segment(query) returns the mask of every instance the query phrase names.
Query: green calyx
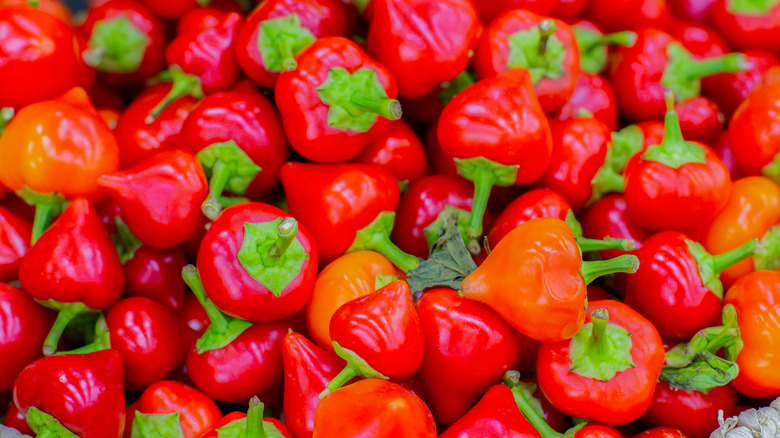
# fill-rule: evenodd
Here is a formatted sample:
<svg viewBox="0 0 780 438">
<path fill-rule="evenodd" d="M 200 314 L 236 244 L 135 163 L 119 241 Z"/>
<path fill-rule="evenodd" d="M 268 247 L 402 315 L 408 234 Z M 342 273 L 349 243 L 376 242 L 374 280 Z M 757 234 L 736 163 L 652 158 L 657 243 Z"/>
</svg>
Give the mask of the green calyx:
<svg viewBox="0 0 780 438">
<path fill-rule="evenodd" d="M 92 342 L 79 348 L 65 352 L 57 352 L 56 355 L 77 354 L 86 354 L 111 348 L 110 333 L 104 316 L 101 311 L 95 324 L 92 336 Z"/>
<path fill-rule="evenodd" d="M 15 109 L 12 107 L 2 107 L 0 110 L 0 136 L 4 132 L 8 124 L 15 115 Z"/>
<path fill-rule="evenodd" d="M 78 436 L 66 428 L 54 417 L 34 407 L 30 407 L 26 414 L 26 421 L 37 437 L 56 438 L 77 438 Z"/>
<path fill-rule="evenodd" d="M 533 396 L 534 388 L 537 385 L 520 382 L 520 372 L 514 370 L 506 371 L 502 382 L 511 389 L 514 400 L 518 408 L 526 419 L 536 430 L 542 438 L 569 438 L 571 430 L 564 434 L 559 433 L 546 423 L 540 401 Z"/>
<path fill-rule="evenodd" d="M 582 71 L 593 74 L 598 74 L 605 70 L 608 54 L 605 46 L 612 45 L 617 45 L 627 47 L 631 46 L 635 43 L 637 35 L 633 32 L 627 31 L 613 33 L 604 35 L 579 25 L 575 25 L 571 27 L 574 32 L 580 53 L 580 66 Z"/>
<path fill-rule="evenodd" d="M 761 16 L 767 16 L 772 9 L 780 2 L 780 0 L 727 0 L 726 4 L 726 8 L 731 14 Z"/>
<path fill-rule="evenodd" d="M 270 422 L 263 421 L 264 409 L 264 405 L 257 396 L 253 396 L 249 403 L 249 408 L 246 417 L 236 420 L 226 425 L 216 429 L 218 438 L 284 438 L 284 435 Z"/>
<path fill-rule="evenodd" d="M 371 0 L 350 0 L 350 1 L 358 10 L 362 15 L 364 12 Z"/>
<path fill-rule="evenodd" d="M 635 273 L 639 267 L 639 259 L 634 255 L 622 255 L 611 259 L 594 261 L 583 261 L 581 267 L 580 272 L 586 284 L 589 284 L 599 277 L 610 274 L 617 273 Z"/>
<path fill-rule="evenodd" d="M 180 422 L 180 412 L 164 414 L 149 414 L 136 411 L 133 422 L 130 438 L 153 438 L 157 437 L 184 438 L 184 434 Z"/>
<path fill-rule="evenodd" d="M 780 184 L 780 153 L 777 153 L 770 162 L 766 165 L 762 167 L 761 171 L 762 175 L 768 178 L 778 184 Z"/>
<path fill-rule="evenodd" d="M 68 204 L 68 200 L 63 196 L 58 193 L 41 193 L 33 191 L 24 185 L 21 189 L 15 192 L 25 203 L 36 208 L 32 230 L 32 237 L 31 242 L 34 244 L 38 239 L 48 228 L 53 219 L 64 211 Z"/>
<path fill-rule="evenodd" d="M 144 244 L 134 236 L 121 218 L 117 216 L 114 219 L 115 226 L 117 230 L 117 233 L 111 235 L 112 242 L 113 242 L 119 256 L 120 261 L 123 265 L 133 258 L 136 251 Z"/>
<path fill-rule="evenodd" d="M 439 98 L 443 106 L 446 106 L 456 95 L 476 82 L 475 77 L 467 70 L 465 70 L 452 79 L 452 80 L 444 82 L 440 84 L 442 90 L 439 94 Z"/>
<path fill-rule="evenodd" d="M 376 275 L 374 283 L 374 290 L 378 290 L 389 284 L 394 281 L 400 280 L 400 276 L 389 274 L 391 275 Z"/>
<path fill-rule="evenodd" d="M 72 303 L 63 303 L 53 300 L 45 300 L 47 301 L 35 300 L 42 306 L 58 311 L 56 319 L 44 341 L 42 349 L 44 356 L 49 356 L 56 353 L 60 337 L 70 322 L 78 315 L 85 312 L 97 312 L 80 302 Z"/>
<path fill-rule="evenodd" d="M 223 348 L 229 344 L 252 325 L 249 321 L 231 317 L 221 312 L 212 301 L 208 298 L 195 266 L 191 265 L 187 265 L 182 270 L 182 278 L 195 295 L 207 314 L 211 323 L 202 336 L 196 342 L 196 347 L 199 355 L 207 351 Z"/>
<path fill-rule="evenodd" d="M 418 258 L 404 252 L 391 241 L 389 236 L 393 227 L 395 216 L 395 212 L 384 211 L 378 214 L 376 218 L 368 225 L 361 230 L 357 231 L 355 239 L 346 252 L 351 252 L 365 250 L 372 250 L 378 252 L 386 257 L 396 266 L 404 272 L 410 271 L 416 268 L 420 262 Z"/>
<path fill-rule="evenodd" d="M 772 271 L 780 267 L 780 225 L 776 225 L 768 230 L 761 239 L 757 246 L 753 256 L 755 270 L 767 270 Z"/>
<path fill-rule="evenodd" d="M 301 51 L 316 40 L 316 36 L 307 28 L 302 26 L 299 17 L 295 12 L 288 15 L 266 20 L 261 23 L 258 30 L 257 47 L 261 55 L 264 66 L 270 72 L 294 71 L 297 67 L 297 63 L 294 57 Z"/>
<path fill-rule="evenodd" d="M 563 64 L 566 57 L 566 46 L 554 34 L 556 29 L 555 22 L 547 18 L 534 28 L 517 32 L 508 37 L 509 53 L 507 59 L 507 69 L 521 67 L 528 70 L 535 85 L 542 78 L 555 79 L 563 77 L 565 73 Z"/>
<path fill-rule="evenodd" d="M 720 272 L 746 258 L 751 256 L 755 250 L 757 245 L 756 238 L 751 240 L 729 252 L 715 256 L 711 255 L 701 244 L 691 240 L 686 240 L 689 252 L 696 262 L 701 280 L 703 285 L 713 292 L 719 299 L 723 300 L 723 287 L 719 277 Z"/>
<path fill-rule="evenodd" d="M 329 106 L 328 117 L 328 127 L 344 131 L 365 132 L 371 128 L 379 115 L 390 120 L 397 120 L 401 118 L 402 113 L 400 104 L 398 100 L 389 98 L 385 89 L 379 81 L 375 71 L 367 68 L 361 68 L 351 74 L 344 67 L 335 67 L 329 70 L 327 79 L 317 88 L 317 92 L 322 102 Z"/>
<path fill-rule="evenodd" d="M 701 78 L 719 73 L 738 72 L 746 68 L 745 55 L 733 53 L 717 57 L 697 60 L 679 43 L 675 42 L 668 45 L 667 50 L 668 61 L 661 79 L 661 85 L 671 92 L 679 101 L 698 96 L 701 90 Z"/>
<path fill-rule="evenodd" d="M 461 159 L 455 158 L 458 174 L 474 183 L 475 189 L 471 217 L 467 233 L 467 247 L 474 256 L 480 252 L 480 246 L 479 239 L 482 234 L 483 220 L 492 186 L 510 186 L 516 183 L 519 166 L 515 165 L 504 165 L 480 156 L 475 158 Z"/>
<path fill-rule="evenodd" d="M 609 315 L 606 309 L 596 309 L 591 312 L 591 323 L 585 324 L 582 328 L 570 341 L 569 353 L 571 366 L 569 371 L 585 377 L 603 381 L 609 381 L 619 373 L 635 366 L 631 356 L 632 344 L 631 335 L 626 329 L 608 321 Z"/>
<path fill-rule="evenodd" d="M 436 220 L 422 230 L 429 248 L 438 240 L 438 232 L 441 228 L 445 219 L 449 216 L 455 216 L 458 229 L 460 230 L 461 236 L 465 239 L 467 234 L 468 228 L 471 218 L 471 212 L 449 205 L 447 205 L 440 213 Z"/>
<path fill-rule="evenodd" d="M 168 93 L 152 110 L 145 120 L 145 123 L 150 124 L 172 103 L 180 98 L 188 95 L 200 100 L 205 97 L 200 78 L 196 75 L 184 73 L 178 65 L 175 64 L 170 66 L 164 75 L 160 75 L 173 82 L 172 86 Z"/>
<path fill-rule="evenodd" d="M 144 54 L 150 38 L 140 29 L 124 14 L 111 19 L 102 20 L 96 23 L 89 41 L 89 48 L 83 52 L 82 57 L 86 64 L 104 72 L 122 74 L 133 73 L 137 71 L 143 59 Z"/>
<path fill-rule="evenodd" d="M 697 144 L 692 142 L 688 142 L 683 139 L 678 117 L 674 107 L 674 99 L 670 93 L 666 93 L 667 111 L 664 122 L 664 138 L 660 144 L 648 147 L 642 157 L 644 159 L 659 162 L 674 169 L 677 169 L 686 164 L 693 163 L 706 163 L 706 150 Z"/>
<path fill-rule="evenodd" d="M 237 255 L 239 262 L 250 275 L 278 298 L 285 289 L 300 273 L 303 262 L 310 256 L 295 237 L 298 230 L 297 221 L 291 217 L 262 223 L 255 223 L 245 222 L 244 227 L 244 236 L 241 247 Z"/>
<path fill-rule="evenodd" d="M 344 369 L 327 384 L 325 389 L 319 394 L 319 399 L 321 399 L 331 392 L 340 388 L 345 384 L 354 378 L 359 376 L 365 378 L 373 378 L 377 379 L 388 380 L 388 377 L 375 370 L 363 359 L 353 351 L 340 346 L 338 342 L 333 341 L 334 350 L 338 356 L 345 360 L 347 364 Z"/>
<path fill-rule="evenodd" d="M 635 245 L 633 241 L 628 239 L 616 239 L 608 236 L 601 240 L 578 237 L 576 238 L 578 245 L 580 248 L 581 253 L 588 252 L 615 249 L 626 251 L 632 251 L 635 249 Z"/>
<path fill-rule="evenodd" d="M 630 158 L 643 148 L 644 135 L 641 129 L 635 125 L 629 125 L 621 130 L 612 133 L 612 141 L 608 146 L 607 152 L 604 163 L 598 170 L 591 182 L 592 190 L 592 195 L 587 204 L 589 205 L 598 200 L 605 194 L 615 192 L 620 193 L 624 193 L 624 179 L 622 174 Z"/>
<path fill-rule="evenodd" d="M 222 193 L 226 189 L 232 194 L 243 195 L 261 169 L 237 144 L 233 139 L 226 142 L 215 143 L 199 151 L 196 155 L 202 165 L 209 180 L 209 195 L 202 205 L 202 210 L 205 216 L 213 221 L 223 208 L 220 201 Z"/>
</svg>

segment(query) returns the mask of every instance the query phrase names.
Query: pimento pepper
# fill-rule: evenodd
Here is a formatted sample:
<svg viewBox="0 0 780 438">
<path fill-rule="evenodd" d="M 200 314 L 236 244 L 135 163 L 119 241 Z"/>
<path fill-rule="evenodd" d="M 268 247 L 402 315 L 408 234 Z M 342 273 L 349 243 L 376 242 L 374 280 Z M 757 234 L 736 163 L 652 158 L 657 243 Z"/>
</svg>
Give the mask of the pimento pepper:
<svg viewBox="0 0 780 438">
<path fill-rule="evenodd" d="M 593 22 L 601 29 L 607 32 L 613 32 L 637 29 L 643 27 L 663 28 L 670 18 L 669 2 L 662 0 L 590 0 L 584 15 L 589 20 Z"/>
<path fill-rule="evenodd" d="M 18 278 L 18 273 L 20 264 L 23 257 L 30 248 L 30 240 L 32 228 L 30 223 L 23 219 L 12 213 L 4 207 L 0 207 L 0 281 L 4 282 L 8 282 Z"/>
<path fill-rule="evenodd" d="M 186 438 L 197 438 L 211 429 L 222 416 L 217 404 L 203 393 L 183 383 L 167 380 L 161 380 L 149 386 L 141 395 L 128 409 L 127 425 L 125 431 L 124 437 L 137 435 L 141 437 L 172 436 L 182 436 Z"/>
<path fill-rule="evenodd" d="M 636 42 L 636 35 L 634 32 L 626 31 L 605 34 L 593 23 L 587 20 L 579 20 L 571 25 L 575 35 L 580 54 L 580 61 L 581 73 L 600 74 L 606 68 L 610 45 L 616 45 L 626 47 L 630 47 Z"/>
<path fill-rule="evenodd" d="M 676 230 L 695 235 L 696 231 L 710 221 L 727 202 L 731 188 L 731 179 L 726 167 L 709 147 L 699 143 L 684 141 L 671 97 L 667 95 L 668 112 L 665 117 L 664 140 L 659 144 L 648 147 L 643 153 L 634 155 L 626 167 L 624 187 L 626 204 L 633 219 L 643 227 L 653 230 Z"/>
<path fill-rule="evenodd" d="M 698 96 L 680 102 L 675 105 L 675 110 L 678 114 L 682 134 L 686 140 L 700 142 L 708 145 L 714 143 L 721 131 L 726 120 L 715 103 L 706 97 Z"/>
<path fill-rule="evenodd" d="M 353 158 L 373 139 L 389 128 L 391 120 L 401 119 L 401 107 L 396 99 L 397 87 L 392 74 L 387 68 L 369 57 L 357 44 L 342 37 L 321 37 L 298 55 L 298 69 L 280 74 L 275 90 L 275 99 L 282 117 L 286 134 L 293 149 L 305 158 L 317 162 L 341 162 Z"/>
<path fill-rule="evenodd" d="M 307 302 L 313 288 L 318 266 L 318 252 L 308 231 L 293 218 L 278 208 L 265 204 L 252 202 L 237 204 L 223 211 L 211 225 L 204 238 L 198 254 L 198 272 L 209 297 L 219 309 L 232 316 L 253 321 L 275 321 L 291 316 L 301 310 Z"/>
<path fill-rule="evenodd" d="M 735 1 L 717 0 L 713 5 L 710 11 L 711 22 L 731 44 L 739 49 L 763 49 L 768 51 L 777 52 L 780 48 L 778 28 L 780 24 L 780 3 L 774 0 L 760 1 Z"/>
<path fill-rule="evenodd" d="M 589 302 L 588 322 L 572 339 L 553 343 L 541 344 L 537 361 L 537 378 L 546 397 L 559 410 L 568 415 L 613 424 L 625 424 L 637 419 L 645 412 L 651 403 L 657 380 L 664 362 L 664 351 L 661 338 L 651 323 L 626 305 L 612 300 Z M 585 386 L 589 391 L 581 391 Z"/>
<path fill-rule="evenodd" d="M 347 36 L 349 24 L 346 5 L 338 0 L 272 0 L 260 3 L 246 19 L 236 39 L 236 52 L 238 61 L 243 71 L 254 81 L 266 88 L 274 88 L 280 72 L 296 70 L 298 64 L 294 57 L 318 38 L 328 36 Z"/>
<path fill-rule="evenodd" d="M 33 224 L 32 239 L 34 243 L 48 226 L 51 219 L 61 212 L 65 204 L 65 198 L 71 199 L 82 196 L 94 202 L 102 200 L 106 194 L 98 188 L 97 179 L 103 174 L 115 171 L 119 168 L 119 152 L 114 135 L 91 104 L 85 91 L 80 88 L 74 88 L 58 98 L 29 105 L 18 112 L 8 125 L 0 138 L 0 182 L 11 190 L 17 191 L 26 202 L 36 206 L 36 218 Z"/>
<path fill-rule="evenodd" d="M 107 81 L 113 84 L 122 84 L 143 81 L 158 73 L 164 67 L 166 39 L 162 21 L 148 9 L 138 2 L 127 0 L 111 0 L 96 7 L 90 8 L 85 20 L 80 27 L 81 32 L 89 37 L 88 47 L 83 54 L 83 58 L 86 63 L 104 73 Z"/>
<path fill-rule="evenodd" d="M 714 387 L 705 392 L 696 390 L 678 390 L 665 381 L 660 381 L 656 386 L 653 401 L 648 410 L 641 418 L 642 423 L 654 427 L 665 426 L 677 429 L 684 433 L 689 438 L 707 438 L 712 431 L 718 428 L 718 411 L 722 410 L 725 414 L 733 412 L 737 401 L 737 391 L 730 385 Z"/>
<path fill-rule="evenodd" d="M 397 384 L 379 379 L 367 379 L 352 384 L 331 393 L 323 398 L 317 408 L 314 421 L 314 436 L 321 438 L 341 438 L 349 436 L 370 436 L 376 438 L 435 438 L 437 435 L 435 423 L 432 415 L 422 400 L 411 392 Z M 364 420 L 372 417 L 372 421 Z M 340 421 L 333 421 L 336 417 Z"/>
<path fill-rule="evenodd" d="M 776 141 L 778 135 L 770 128 L 776 123 L 779 113 L 776 109 L 780 103 L 780 82 L 774 82 L 761 87 L 747 97 L 737 109 L 732 118 L 729 125 L 729 140 L 732 145 L 740 145 L 731 149 L 739 165 L 748 175 L 755 175 L 762 174 L 777 183 L 780 182 L 780 142 Z"/>
<path fill-rule="evenodd" d="M 326 264 L 344 253 L 361 250 L 374 250 L 383 254 L 404 272 L 414 269 L 419 262 L 417 258 L 401 251 L 389 238 L 391 232 L 400 195 L 397 181 L 389 172 L 376 166 L 361 164 L 307 164 L 290 162 L 282 167 L 281 177 L 290 213 L 295 217 L 311 232 L 320 256 L 320 264 Z"/>
<path fill-rule="evenodd" d="M 582 71 L 578 76 L 574 91 L 571 97 L 563 107 L 551 115 L 561 121 L 580 116 L 583 111 L 587 111 L 615 132 L 618 128 L 618 118 L 615 94 L 611 84 L 603 76 L 590 74 Z"/>
<path fill-rule="evenodd" d="M 483 218 L 491 188 L 495 185 L 503 186 L 522 185 L 531 183 L 543 175 L 550 161 L 552 141 L 549 125 L 532 87 L 531 74 L 526 70 L 517 68 L 480 81 L 456 95 L 445 107 L 438 122 L 438 139 L 445 154 L 455 159 L 459 174 L 475 184 L 474 202 L 467 234 L 469 250 L 474 254 L 479 252 L 478 240 L 482 234 Z M 483 114 L 491 114 L 491 118 L 485 118 Z"/>
<path fill-rule="evenodd" d="M 155 249 L 145 245 L 142 245 L 132 252 L 132 257 L 124 263 L 123 267 L 125 275 L 125 284 L 124 297 L 144 297 L 152 299 L 167 307 L 174 312 L 178 312 L 184 307 L 186 286 L 181 277 L 181 270 L 187 263 L 186 258 L 182 250 L 178 247 L 168 250 Z"/>
<path fill-rule="evenodd" d="M 394 175 L 400 184 L 409 184 L 418 180 L 428 173 L 428 158 L 422 143 L 410 126 L 404 120 L 397 120 L 392 123 L 390 128 L 376 139 L 368 143 L 365 147 L 351 162 L 377 165 L 387 170 Z"/>
<path fill-rule="evenodd" d="M 249 401 L 249 407 L 247 413 L 233 412 L 225 416 L 217 423 L 213 429 L 205 434 L 201 435 L 201 438 L 217 438 L 221 436 L 230 436 L 248 438 L 263 438 L 267 437 L 290 438 L 295 438 L 284 423 L 274 418 L 264 418 L 264 405 L 258 397 L 254 396 Z"/>
<path fill-rule="evenodd" d="M 497 218 L 487 234 L 488 241 L 490 248 L 494 248 L 508 233 L 521 224 L 531 219 L 542 217 L 554 217 L 564 221 L 574 216 L 569 202 L 563 196 L 553 190 L 543 189 L 536 189 L 527 192 L 519 196 L 506 207 Z"/>
<path fill-rule="evenodd" d="M 662 31 L 650 28 L 644 28 L 637 31 L 637 41 L 631 48 L 621 47 L 615 51 L 615 61 L 611 67 L 609 76 L 615 89 L 620 114 L 633 121 L 652 120 L 662 120 L 665 110 L 664 94 L 668 91 L 672 93 L 677 101 L 683 101 L 699 95 L 701 90 L 701 78 L 718 73 L 729 72 L 737 72 L 744 69 L 744 57 L 739 54 L 731 54 L 699 60 L 695 60 L 689 51 L 670 35 Z"/>
<path fill-rule="evenodd" d="M 743 52 L 745 62 L 745 69 L 735 73 L 724 73 L 706 77 L 702 82 L 704 94 L 717 103 L 718 108 L 723 112 L 727 119 L 730 119 L 737 108 L 746 97 L 756 88 L 762 84 L 764 74 L 771 68 L 780 65 L 780 59 L 773 53 L 760 50 L 750 49 Z"/>
<path fill-rule="evenodd" d="M 119 300 L 124 286 L 124 276 L 120 262 L 113 244 L 94 209 L 86 199 L 78 198 L 71 202 L 62 214 L 30 249 L 20 266 L 19 279 L 24 290 L 43 304 L 58 311 L 58 316 L 43 345 L 44 355 L 51 355 L 56 351 L 60 335 L 71 320 L 80 313 L 99 310 L 107 310 Z"/>
<path fill-rule="evenodd" d="M 122 437 L 125 421 L 125 397 L 123 387 L 123 373 L 121 356 L 114 350 L 104 350 L 88 354 L 68 355 L 60 355 L 42 358 L 27 366 L 17 377 L 14 387 L 14 401 L 20 412 L 24 414 L 32 430 L 39 436 Z"/>
<path fill-rule="evenodd" d="M 514 68 L 523 68 L 529 71 L 541 106 L 546 114 L 559 110 L 572 96 L 580 69 L 580 54 L 574 32 L 570 26 L 563 21 L 542 16 L 526 10 L 514 9 L 503 14 L 486 27 L 475 48 L 474 64 L 478 79 L 484 79 Z"/>
</svg>

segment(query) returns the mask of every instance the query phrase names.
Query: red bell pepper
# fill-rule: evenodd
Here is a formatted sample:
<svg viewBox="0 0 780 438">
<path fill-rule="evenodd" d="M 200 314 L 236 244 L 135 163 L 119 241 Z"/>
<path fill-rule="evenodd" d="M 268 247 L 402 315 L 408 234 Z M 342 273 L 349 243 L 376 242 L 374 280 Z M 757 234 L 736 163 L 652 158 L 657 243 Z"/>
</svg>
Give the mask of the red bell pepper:
<svg viewBox="0 0 780 438">
<path fill-rule="evenodd" d="M 390 121 L 400 119 L 402 109 L 396 98 L 397 88 L 392 73 L 384 66 L 370 58 L 357 44 L 344 37 L 321 37 L 297 56 L 298 68 L 293 71 L 280 73 L 275 90 L 275 99 L 282 117 L 286 134 L 293 149 L 305 158 L 317 162 L 343 162 L 355 157 L 368 143 L 390 127 Z"/>
<path fill-rule="evenodd" d="M 568 102 L 559 110 L 553 113 L 552 117 L 562 121 L 581 116 L 585 110 L 595 117 L 614 131 L 618 129 L 618 118 L 615 94 L 611 84 L 602 75 L 593 75 L 582 71 L 578 76 L 574 91 Z"/>
<path fill-rule="evenodd" d="M 780 27 L 780 2 L 774 0 L 756 1 L 749 0 L 745 1 L 734 1 L 716 0 L 710 11 L 711 21 L 717 30 L 735 47 L 739 49 L 761 49 L 774 52 L 780 51 L 780 45 L 778 27 Z"/>
<path fill-rule="evenodd" d="M 584 14 L 586 18 L 594 23 L 601 29 L 607 32 L 614 32 L 626 30 L 633 30 L 643 27 L 650 27 L 663 28 L 670 18 L 670 13 L 668 2 L 664 0 L 591 0 Z"/>
<path fill-rule="evenodd" d="M 695 390 L 680 390 L 672 387 L 666 381 L 660 381 L 656 386 L 653 401 L 648 410 L 641 418 L 642 423 L 652 427 L 668 426 L 677 429 L 690 438 L 707 438 L 713 430 L 718 429 L 718 411 L 722 410 L 725 416 L 733 412 L 737 401 L 737 392 L 732 385 L 719 386 L 712 388 L 706 392 Z"/>
<path fill-rule="evenodd" d="M 250 399 L 247 413 L 235 412 L 230 413 L 217 422 L 214 428 L 205 434 L 201 435 L 200 438 L 216 438 L 228 436 L 242 438 L 264 438 L 268 437 L 279 438 L 295 438 L 284 423 L 274 418 L 264 418 L 264 404 L 255 396 Z"/>
<path fill-rule="evenodd" d="M 737 109 L 732 118 L 729 125 L 729 140 L 731 144 L 740 146 L 731 148 L 740 167 L 749 175 L 763 174 L 777 183 L 780 182 L 780 143 L 775 141 L 777 134 L 770 128 L 775 124 L 779 113 L 775 109 L 780 103 L 780 82 L 774 82 L 758 89 L 747 97 Z"/>
<path fill-rule="evenodd" d="M 31 237 L 32 227 L 30 223 L 16 215 L 12 213 L 4 207 L 0 207 L 0 281 L 7 282 L 18 278 L 18 273 L 20 264 L 23 257 L 29 250 Z"/>
<path fill-rule="evenodd" d="M 422 143 L 417 135 L 405 121 L 399 120 L 393 122 L 388 130 L 376 139 L 370 142 L 366 146 L 351 162 L 357 163 L 372 164 L 384 168 L 393 174 L 400 184 L 409 184 L 418 180 L 428 173 L 428 158 Z"/>
<path fill-rule="evenodd" d="M 182 436 L 186 438 L 198 438 L 212 428 L 222 416 L 217 404 L 203 393 L 183 383 L 167 380 L 161 380 L 149 386 L 133 404 L 128 408 L 127 423 L 124 436 L 139 436 L 143 438 L 150 438 L 160 436 Z"/>
</svg>

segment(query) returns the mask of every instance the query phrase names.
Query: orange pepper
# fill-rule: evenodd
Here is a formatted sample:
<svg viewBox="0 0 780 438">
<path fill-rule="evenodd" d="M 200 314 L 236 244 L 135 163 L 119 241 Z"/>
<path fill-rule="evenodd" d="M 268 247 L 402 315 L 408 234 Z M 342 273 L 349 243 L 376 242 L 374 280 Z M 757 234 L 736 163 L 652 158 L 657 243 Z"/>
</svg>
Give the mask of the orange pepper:
<svg viewBox="0 0 780 438">
<path fill-rule="evenodd" d="M 404 279 L 405 275 L 398 269 L 384 256 L 374 251 L 357 251 L 340 256 L 324 268 L 317 277 L 312 294 L 305 309 L 308 330 L 311 339 L 322 348 L 333 351 L 332 341 L 329 332 L 330 320 L 338 308 L 349 301 L 372 293 L 391 281 L 399 278 Z"/>
<path fill-rule="evenodd" d="M 758 253 L 761 245 L 767 246 L 771 243 L 762 239 L 770 228 L 780 223 L 780 187 L 767 178 L 759 176 L 751 176 L 733 182 L 730 198 L 727 204 L 707 227 L 703 235 L 702 241 L 705 247 L 710 253 L 719 254 L 727 252 L 736 248 L 754 238 L 760 241 Z M 740 278 L 754 271 L 754 257 L 750 257 L 721 272 L 721 280 L 726 288 Z"/>
</svg>

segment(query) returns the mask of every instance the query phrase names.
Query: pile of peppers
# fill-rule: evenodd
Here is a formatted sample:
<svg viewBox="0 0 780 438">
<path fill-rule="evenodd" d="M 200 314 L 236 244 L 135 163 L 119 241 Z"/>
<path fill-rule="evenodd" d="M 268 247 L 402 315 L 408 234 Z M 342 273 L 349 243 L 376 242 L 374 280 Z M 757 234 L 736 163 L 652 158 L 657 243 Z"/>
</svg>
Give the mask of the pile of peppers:
<svg viewBox="0 0 780 438">
<path fill-rule="evenodd" d="M 707 438 L 720 421 L 780 396 L 780 68 L 780 0 L 88 0 L 85 10 L 71 11 L 63 0 L 0 0 L 0 436 L 58 438 Z"/>
</svg>

